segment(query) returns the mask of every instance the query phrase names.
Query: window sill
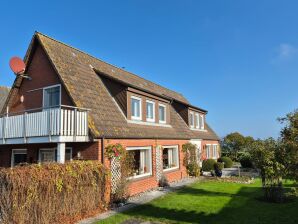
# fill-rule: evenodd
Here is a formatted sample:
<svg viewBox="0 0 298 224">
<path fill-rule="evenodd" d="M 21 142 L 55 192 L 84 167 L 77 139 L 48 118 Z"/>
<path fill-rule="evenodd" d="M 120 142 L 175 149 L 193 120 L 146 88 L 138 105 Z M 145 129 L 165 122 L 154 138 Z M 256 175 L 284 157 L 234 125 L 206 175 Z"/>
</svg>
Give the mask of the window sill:
<svg viewBox="0 0 298 224">
<path fill-rule="evenodd" d="M 145 173 L 147 174 L 135 175 L 137 176 L 128 177 L 127 180 L 134 181 L 132 182 L 137 181 L 149 178 L 150 177 L 152 177 L 152 173 Z"/>
<path fill-rule="evenodd" d="M 151 122 L 147 122 L 138 120 L 127 120 L 128 123 L 135 124 L 145 125 L 152 126 L 166 127 L 170 127 L 168 128 L 172 127 L 171 125 L 167 124 L 163 124 Z"/>
<path fill-rule="evenodd" d="M 201 129 L 190 127 L 190 129 L 194 131 L 207 132 L 207 130 L 205 129 Z"/>
<path fill-rule="evenodd" d="M 173 172 L 179 170 L 179 169 L 178 165 L 177 167 L 175 167 L 164 169 L 163 170 L 164 173 L 168 173 Z"/>
</svg>

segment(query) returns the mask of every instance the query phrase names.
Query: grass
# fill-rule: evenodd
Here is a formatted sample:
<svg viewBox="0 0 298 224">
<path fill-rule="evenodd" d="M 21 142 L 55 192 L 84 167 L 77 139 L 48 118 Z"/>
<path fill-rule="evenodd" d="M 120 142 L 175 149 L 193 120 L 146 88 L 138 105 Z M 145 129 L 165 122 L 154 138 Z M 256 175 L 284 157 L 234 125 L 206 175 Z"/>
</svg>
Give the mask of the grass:
<svg viewBox="0 0 298 224">
<path fill-rule="evenodd" d="M 150 203 L 140 206 L 123 213 L 120 213 L 98 223 L 106 224 L 121 223 L 127 220 L 134 219 L 139 219 L 165 223 L 218 223 L 222 224 L 233 223 L 249 224 L 254 223 L 271 224 L 284 223 L 291 224 L 298 223 L 298 200 L 282 204 L 269 203 L 256 199 L 262 196 L 262 190 L 260 186 L 260 181 L 250 185 L 244 184 L 217 182 L 212 181 L 198 182 L 190 186 L 185 187 L 176 192 L 171 193 L 155 200 Z M 290 182 L 284 186 L 291 187 Z"/>
</svg>

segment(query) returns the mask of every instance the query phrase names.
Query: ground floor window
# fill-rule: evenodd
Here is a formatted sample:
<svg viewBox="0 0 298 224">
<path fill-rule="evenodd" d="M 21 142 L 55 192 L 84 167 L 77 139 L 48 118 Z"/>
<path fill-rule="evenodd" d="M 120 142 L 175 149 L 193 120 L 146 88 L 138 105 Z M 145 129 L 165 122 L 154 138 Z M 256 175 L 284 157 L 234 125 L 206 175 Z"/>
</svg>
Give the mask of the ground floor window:
<svg viewBox="0 0 298 224">
<path fill-rule="evenodd" d="M 27 149 L 14 149 L 12 150 L 11 165 L 12 167 L 17 165 L 21 165 L 22 163 L 26 163 L 27 161 Z"/>
<path fill-rule="evenodd" d="M 207 159 L 211 158 L 211 145 L 206 145 L 206 155 Z"/>
<path fill-rule="evenodd" d="M 133 158 L 133 166 L 132 177 L 135 178 L 150 175 L 152 174 L 152 152 L 151 147 L 129 147 L 125 149 L 130 153 L 130 154 Z"/>
<path fill-rule="evenodd" d="M 57 149 L 55 148 L 49 148 L 45 149 L 40 149 L 39 152 L 39 162 L 43 163 L 46 162 L 53 162 L 57 161 Z M 65 150 L 65 161 L 69 161 L 72 160 L 72 148 L 68 147 Z"/>
<path fill-rule="evenodd" d="M 165 170 L 178 168 L 179 166 L 179 157 L 178 146 L 166 146 L 164 147 L 163 148 L 163 153 L 162 157 L 163 161 L 163 169 Z"/>
<path fill-rule="evenodd" d="M 218 155 L 218 145 L 213 145 L 213 158 L 216 159 L 217 159 Z"/>
</svg>

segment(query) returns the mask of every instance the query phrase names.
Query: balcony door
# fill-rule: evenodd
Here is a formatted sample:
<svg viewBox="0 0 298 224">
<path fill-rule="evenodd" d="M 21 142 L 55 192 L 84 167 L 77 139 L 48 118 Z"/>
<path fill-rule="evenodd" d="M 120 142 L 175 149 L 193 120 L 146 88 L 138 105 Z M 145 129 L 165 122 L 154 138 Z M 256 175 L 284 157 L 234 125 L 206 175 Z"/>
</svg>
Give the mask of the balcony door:
<svg viewBox="0 0 298 224">
<path fill-rule="evenodd" d="M 53 86 L 45 87 L 43 90 L 43 108 L 47 109 L 48 108 L 59 107 L 61 104 L 61 85 L 55 85 Z"/>
</svg>

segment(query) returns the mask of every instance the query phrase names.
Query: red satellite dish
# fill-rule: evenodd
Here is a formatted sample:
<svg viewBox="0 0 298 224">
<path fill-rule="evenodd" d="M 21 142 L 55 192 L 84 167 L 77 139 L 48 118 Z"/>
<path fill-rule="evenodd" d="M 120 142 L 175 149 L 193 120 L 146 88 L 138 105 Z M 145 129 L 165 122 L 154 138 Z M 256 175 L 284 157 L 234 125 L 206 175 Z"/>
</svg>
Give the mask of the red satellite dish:
<svg viewBox="0 0 298 224">
<path fill-rule="evenodd" d="M 14 73 L 18 75 L 23 73 L 24 72 L 26 67 L 25 64 L 21 58 L 17 57 L 12 57 L 10 60 L 9 64 L 11 69 Z"/>
</svg>

